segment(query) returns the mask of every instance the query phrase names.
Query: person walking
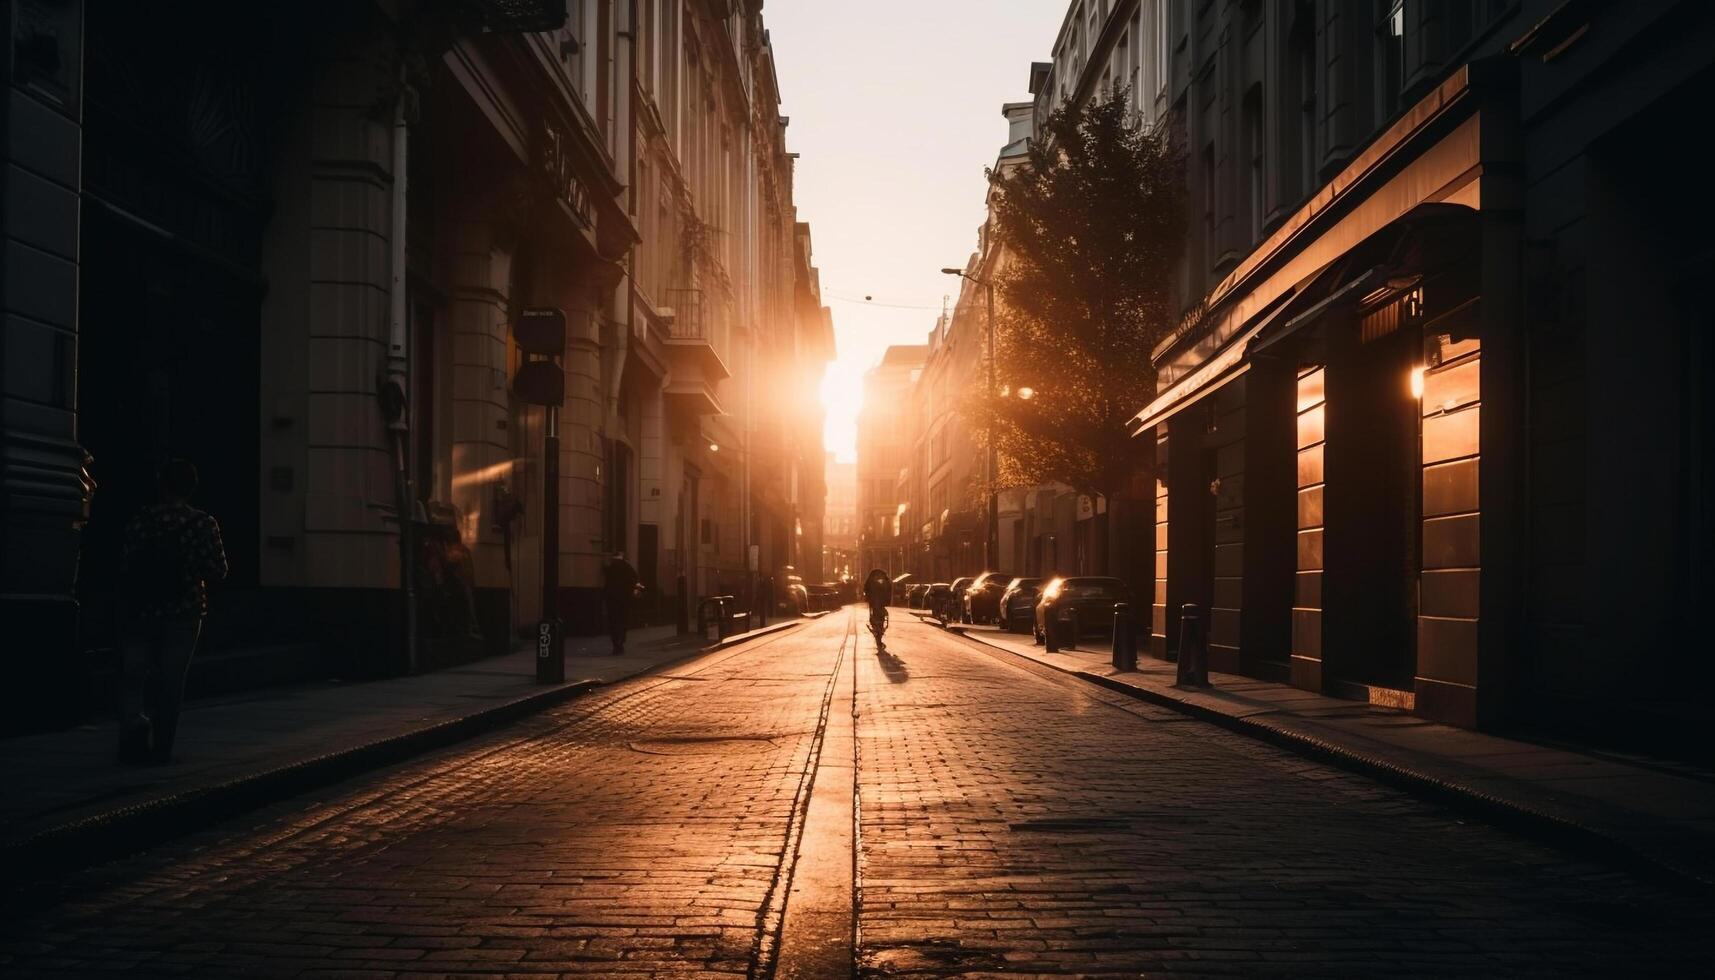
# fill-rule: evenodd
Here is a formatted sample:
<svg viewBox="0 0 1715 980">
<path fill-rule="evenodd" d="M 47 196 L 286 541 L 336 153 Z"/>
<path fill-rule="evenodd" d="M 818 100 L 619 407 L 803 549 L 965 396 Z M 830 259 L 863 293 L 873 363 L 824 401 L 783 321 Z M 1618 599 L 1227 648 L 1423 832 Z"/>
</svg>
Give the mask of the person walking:
<svg viewBox="0 0 1715 980">
<path fill-rule="evenodd" d="M 630 602 L 641 589 L 637 571 L 625 558 L 623 553 L 613 553 L 606 561 L 604 571 L 604 593 L 605 613 L 612 645 L 612 655 L 617 656 L 623 655 L 629 620 Z"/>
<path fill-rule="evenodd" d="M 187 673 L 208 609 L 206 583 L 226 578 L 228 564 L 216 519 L 188 504 L 198 485 L 197 467 L 185 459 L 165 462 L 156 475 L 160 503 L 143 508 L 126 527 L 123 568 L 119 761 L 126 763 L 164 764 L 171 761 Z"/>
</svg>

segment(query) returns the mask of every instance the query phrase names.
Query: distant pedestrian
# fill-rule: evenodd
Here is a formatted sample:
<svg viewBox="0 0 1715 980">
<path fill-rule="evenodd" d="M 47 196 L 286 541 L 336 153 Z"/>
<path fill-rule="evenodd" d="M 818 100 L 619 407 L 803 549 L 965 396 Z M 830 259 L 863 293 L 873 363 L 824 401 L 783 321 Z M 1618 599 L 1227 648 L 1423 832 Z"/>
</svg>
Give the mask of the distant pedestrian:
<svg viewBox="0 0 1715 980">
<path fill-rule="evenodd" d="M 632 599 L 641 591 L 638 573 L 621 553 L 613 553 L 606 561 L 604 571 L 604 593 L 605 613 L 612 644 L 612 656 L 623 655 Z"/>
<path fill-rule="evenodd" d="M 125 536 L 122 597 L 121 688 L 119 758 L 121 762 L 162 764 L 170 761 L 188 670 L 207 611 L 206 582 L 223 580 L 229 570 L 217 521 L 210 515 L 188 504 L 198 485 L 198 472 L 191 462 L 177 458 L 164 464 L 156 474 L 160 503 L 143 508 L 128 524 Z"/>
</svg>

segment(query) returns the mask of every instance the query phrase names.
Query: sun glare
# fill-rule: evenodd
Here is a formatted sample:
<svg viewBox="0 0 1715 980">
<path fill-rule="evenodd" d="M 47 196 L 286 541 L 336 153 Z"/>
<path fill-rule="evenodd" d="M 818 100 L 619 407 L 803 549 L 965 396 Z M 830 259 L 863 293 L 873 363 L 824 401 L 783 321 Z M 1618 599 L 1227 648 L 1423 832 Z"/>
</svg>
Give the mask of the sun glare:
<svg viewBox="0 0 1715 980">
<path fill-rule="evenodd" d="M 824 437 L 826 449 L 837 454 L 837 458 L 843 462 L 856 461 L 856 424 L 863 400 L 862 373 L 836 361 L 828 367 L 820 386 L 820 400 L 826 414 Z"/>
</svg>

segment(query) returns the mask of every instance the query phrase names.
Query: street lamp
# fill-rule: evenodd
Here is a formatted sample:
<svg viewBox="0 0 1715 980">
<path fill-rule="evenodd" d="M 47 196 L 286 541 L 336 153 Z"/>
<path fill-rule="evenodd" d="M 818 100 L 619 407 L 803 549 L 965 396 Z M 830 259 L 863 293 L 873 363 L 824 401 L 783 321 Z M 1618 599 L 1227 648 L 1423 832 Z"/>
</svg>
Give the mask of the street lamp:
<svg viewBox="0 0 1715 980">
<path fill-rule="evenodd" d="M 994 488 L 997 468 L 993 412 L 990 412 L 988 428 L 988 449 L 985 460 L 985 481 L 989 489 L 985 539 L 983 547 L 983 571 L 992 570 L 998 550 L 998 518 L 997 493 Z M 941 270 L 943 274 L 956 276 L 984 288 L 986 302 L 988 391 L 992 394 L 997 390 L 996 379 L 994 291 L 993 281 L 972 276 L 962 269 L 948 267 Z M 1024 393 L 1027 389 L 1020 389 L 1018 397 L 1026 399 L 1031 396 Z"/>
</svg>

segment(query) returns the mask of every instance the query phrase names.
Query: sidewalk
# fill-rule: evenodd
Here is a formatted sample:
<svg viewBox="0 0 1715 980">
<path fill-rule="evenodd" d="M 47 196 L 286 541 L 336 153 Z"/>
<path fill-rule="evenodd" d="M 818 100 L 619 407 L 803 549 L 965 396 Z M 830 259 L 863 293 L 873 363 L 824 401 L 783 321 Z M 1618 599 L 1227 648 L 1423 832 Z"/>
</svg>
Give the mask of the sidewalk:
<svg viewBox="0 0 1715 980">
<path fill-rule="evenodd" d="M 679 637 L 672 626 L 633 630 L 624 657 L 611 657 L 606 636 L 568 639 L 565 684 L 548 686 L 536 684 L 534 647 L 524 646 L 510 654 L 421 675 L 358 683 L 326 682 L 260 690 L 193 702 L 184 711 L 173 764 L 153 768 L 115 764 L 116 735 L 113 721 L 0 740 L 0 784 L 8 787 L 0 802 L 0 863 L 34 867 L 80 862 L 135 849 L 217 819 L 457 741 L 566 700 L 592 688 L 642 674 L 697 653 L 791 628 L 804 620 L 786 620 L 709 645 L 696 635 Z"/>
<path fill-rule="evenodd" d="M 1543 745 L 1429 722 L 1405 712 L 1326 696 L 1244 676 L 1210 672 L 1210 689 L 1176 688 L 1176 664 L 1141 655 L 1137 672 L 1117 672 L 1112 666 L 1110 642 L 1082 640 L 1077 650 L 1050 654 L 1027 634 L 1010 634 L 993 627 L 957 626 L 966 637 L 1137 697 L 1344 767 L 1356 769 L 1412 791 L 1566 843 L 1707 888 L 1715 887 L 1715 774 L 1646 760 Z"/>
</svg>

